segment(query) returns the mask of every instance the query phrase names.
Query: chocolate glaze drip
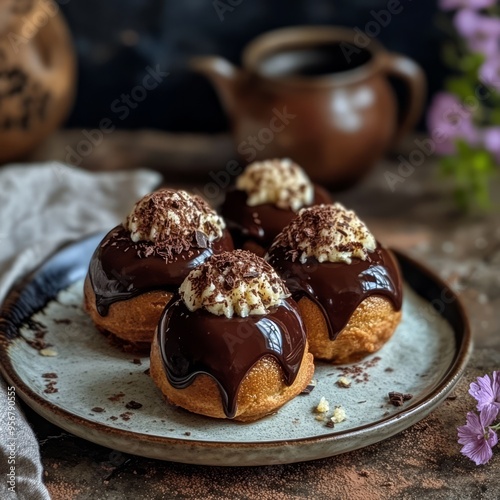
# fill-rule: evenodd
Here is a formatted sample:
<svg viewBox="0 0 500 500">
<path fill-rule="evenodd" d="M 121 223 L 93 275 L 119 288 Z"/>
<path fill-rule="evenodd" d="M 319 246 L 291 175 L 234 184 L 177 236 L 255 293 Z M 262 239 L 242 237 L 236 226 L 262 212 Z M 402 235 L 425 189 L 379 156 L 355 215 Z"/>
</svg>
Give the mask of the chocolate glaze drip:
<svg viewBox="0 0 500 500">
<path fill-rule="evenodd" d="M 314 258 L 310 258 L 303 264 L 297 259 L 293 263 L 284 247 L 278 246 L 271 250 L 268 261 L 285 282 L 293 297 L 297 301 L 306 296 L 316 303 L 322 310 L 328 325 L 330 339 L 334 340 L 346 325 L 354 312 L 363 300 L 372 295 L 378 295 L 388 298 L 393 304 L 396 310 L 400 310 L 402 305 L 402 284 L 400 272 L 396 260 L 390 251 L 378 244 L 374 252 L 370 253 L 368 260 L 353 259 L 351 264 L 326 262 L 320 263 Z"/>
<path fill-rule="evenodd" d="M 96 298 L 96 306 L 100 316 L 107 316 L 110 305 L 116 302 L 129 299 L 149 291 L 158 290 L 164 290 L 175 293 L 182 282 L 191 270 L 202 263 L 215 253 L 227 250 L 233 250 L 232 240 L 227 230 L 219 240 L 214 241 L 211 247 L 205 248 L 193 248 L 177 254 L 174 259 L 170 259 L 156 249 L 152 242 L 132 242 L 128 231 L 121 224 L 109 232 L 103 240 L 92 256 L 89 268 L 89 276 Z"/>
<path fill-rule="evenodd" d="M 267 315 L 251 315 L 245 318 L 237 317 L 228 318 L 214 315 L 202 309 L 193 312 L 189 311 L 182 300 L 178 298 L 171 301 L 164 312 L 160 321 L 158 331 L 158 338 L 167 379 L 174 388 L 183 389 L 191 385 L 198 374 L 206 374 L 212 377 L 218 384 L 225 414 L 229 418 L 234 418 L 237 410 L 236 404 L 240 385 L 246 375 L 257 362 L 265 356 L 273 356 L 282 367 L 285 383 L 289 386 L 294 382 L 300 367 L 306 344 L 305 330 L 295 302 L 289 298 Z"/>
<path fill-rule="evenodd" d="M 297 214 L 291 210 L 287 210 L 276 207 L 274 204 L 268 203 L 251 207 L 247 205 L 247 192 L 235 189 L 232 189 L 227 192 L 225 200 L 221 208 L 221 214 L 224 218 L 228 227 L 232 234 L 237 246 L 242 246 L 245 240 L 251 239 L 263 246 L 267 248 L 272 242 L 275 237 Z M 313 205 L 324 204 L 331 203 L 331 198 L 327 192 L 319 186 L 315 186 Z"/>
</svg>

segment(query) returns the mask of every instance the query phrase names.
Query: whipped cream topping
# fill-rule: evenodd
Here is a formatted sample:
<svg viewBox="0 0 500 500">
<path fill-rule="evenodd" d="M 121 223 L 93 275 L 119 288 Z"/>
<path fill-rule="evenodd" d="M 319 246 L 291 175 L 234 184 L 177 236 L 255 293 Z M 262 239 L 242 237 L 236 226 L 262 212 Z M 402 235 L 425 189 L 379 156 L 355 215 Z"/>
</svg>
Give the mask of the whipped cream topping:
<svg viewBox="0 0 500 500">
<path fill-rule="evenodd" d="M 290 296 L 288 289 L 270 265 L 261 258 L 250 252 L 241 250 L 231 252 L 223 252 L 213 256 L 189 274 L 181 285 L 179 291 L 182 299 L 189 310 L 194 311 L 202 308 L 213 314 L 230 318 L 236 315 L 242 317 L 267 314 L 271 308 L 279 306 L 285 298 Z"/>
<path fill-rule="evenodd" d="M 373 235 L 353 211 L 347 209 L 339 203 L 328 205 L 321 205 L 302 209 L 289 225 L 285 227 L 272 244 L 271 249 L 279 245 L 288 249 L 287 254 L 293 262 L 297 259 L 303 263 L 309 258 L 314 257 L 320 262 L 342 262 L 350 264 L 353 258 L 367 260 L 370 253 L 376 249 L 377 243 Z"/>
<path fill-rule="evenodd" d="M 314 198 L 314 186 L 302 168 L 289 159 L 273 159 L 260 162 L 255 162 L 247 166 L 243 173 L 236 179 L 236 188 L 247 193 L 247 206 L 255 206 L 270 203 L 281 209 L 290 209 L 296 212 L 302 207 L 312 205 Z"/>
<path fill-rule="evenodd" d="M 223 219 L 200 197 L 181 190 L 170 189 L 164 188 L 147 195 L 137 202 L 124 223 L 124 227 L 129 231 L 133 242 L 146 241 L 152 242 L 161 247 L 167 245 L 171 248 L 181 251 L 189 248 L 195 243 L 202 247 L 222 237 L 225 226 Z"/>
</svg>

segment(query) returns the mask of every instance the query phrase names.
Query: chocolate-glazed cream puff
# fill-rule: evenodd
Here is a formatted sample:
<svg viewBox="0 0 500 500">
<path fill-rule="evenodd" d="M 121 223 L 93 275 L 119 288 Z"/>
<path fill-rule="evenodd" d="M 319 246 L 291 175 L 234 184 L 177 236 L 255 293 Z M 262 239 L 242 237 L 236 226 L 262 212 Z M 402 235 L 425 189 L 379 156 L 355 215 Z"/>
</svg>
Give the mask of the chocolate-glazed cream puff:
<svg viewBox="0 0 500 500">
<path fill-rule="evenodd" d="M 306 333 L 297 305 L 284 284 L 269 264 L 251 252 L 239 250 L 215 255 L 189 274 L 180 287 L 179 296 L 170 302 L 162 316 L 151 349 L 151 377 L 169 402 L 192 412 L 216 418 L 227 418 L 242 421 L 252 421 L 274 412 L 302 391 L 311 380 L 314 371 L 313 356 L 308 353 Z"/>
<path fill-rule="evenodd" d="M 162 311 L 189 272 L 216 253 L 233 249 L 232 239 L 225 227 L 225 223 L 205 201 L 199 197 L 180 190 L 162 189 L 146 196 L 137 203 L 124 223 L 111 230 L 100 243 L 92 257 L 84 286 L 85 308 L 99 330 L 113 335 L 140 350 L 148 349 Z"/>
<path fill-rule="evenodd" d="M 301 210 L 298 215 L 278 236 L 272 245 L 266 258 L 285 282 L 297 302 L 306 326 L 310 350 L 315 357 L 337 364 L 354 362 L 379 349 L 392 335 L 401 318 L 402 294 L 402 283 L 399 269 L 393 254 L 379 243 L 355 213 L 337 203 L 333 205 L 323 205 Z"/>
<path fill-rule="evenodd" d="M 323 203 L 331 203 L 330 195 L 322 188 L 312 183 L 302 168 L 289 159 L 274 159 L 250 164 L 236 180 L 235 187 L 228 191 L 224 202 L 221 208 L 221 213 L 225 219 L 233 237 L 236 246 L 252 251 L 258 255 L 263 256 L 275 237 L 296 215 L 301 208 Z"/>
</svg>

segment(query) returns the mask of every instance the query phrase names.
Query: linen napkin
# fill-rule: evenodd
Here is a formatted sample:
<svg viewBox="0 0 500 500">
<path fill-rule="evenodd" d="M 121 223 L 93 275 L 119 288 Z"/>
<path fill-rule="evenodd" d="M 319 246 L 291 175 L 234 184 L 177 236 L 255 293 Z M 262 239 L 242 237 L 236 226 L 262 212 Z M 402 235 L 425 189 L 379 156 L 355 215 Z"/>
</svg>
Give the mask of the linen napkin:
<svg viewBox="0 0 500 500">
<path fill-rule="evenodd" d="M 122 220 L 132 207 L 136 200 L 154 189 L 162 181 L 159 174 L 145 170 L 111 173 L 90 173 L 58 163 L 51 163 L 7 166 L 0 169 L 0 304 L 16 280 L 39 264 L 62 244 L 100 230 L 110 229 Z M 49 494 L 42 481 L 42 468 L 38 444 L 34 434 L 21 411 L 18 403 L 14 404 L 4 380 L 0 376 L 0 499 L 50 499 Z M 8 421 L 9 417 L 15 424 L 15 450 L 14 454 Z M 13 454 L 15 457 L 14 476 L 11 469 Z"/>
</svg>

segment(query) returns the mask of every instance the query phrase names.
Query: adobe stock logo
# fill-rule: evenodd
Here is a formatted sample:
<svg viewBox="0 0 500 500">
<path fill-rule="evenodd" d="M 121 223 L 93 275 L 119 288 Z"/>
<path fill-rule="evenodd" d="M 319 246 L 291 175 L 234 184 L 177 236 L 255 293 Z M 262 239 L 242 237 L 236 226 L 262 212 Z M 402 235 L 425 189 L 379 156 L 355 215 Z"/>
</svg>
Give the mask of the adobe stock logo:
<svg viewBox="0 0 500 500">
<path fill-rule="evenodd" d="M 9 32 L 7 38 L 14 53 L 18 55 L 21 46 L 26 45 L 37 35 L 39 31 L 49 23 L 50 19 L 58 15 L 60 10 L 60 5 L 68 4 L 70 0 L 58 0 L 58 2 L 51 0 L 39 0 L 38 4 L 31 8 L 29 1 L 25 6 L 21 0 L 12 0 L 13 8 L 14 12 L 20 13 L 26 10 L 26 15 L 21 16 L 22 24 L 19 32 Z"/>
</svg>

